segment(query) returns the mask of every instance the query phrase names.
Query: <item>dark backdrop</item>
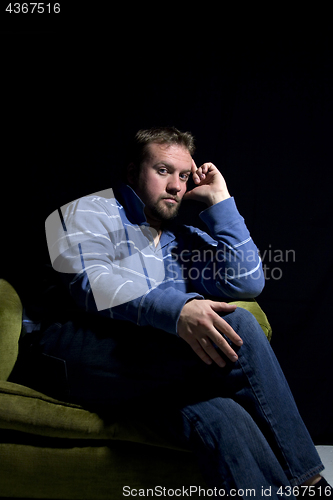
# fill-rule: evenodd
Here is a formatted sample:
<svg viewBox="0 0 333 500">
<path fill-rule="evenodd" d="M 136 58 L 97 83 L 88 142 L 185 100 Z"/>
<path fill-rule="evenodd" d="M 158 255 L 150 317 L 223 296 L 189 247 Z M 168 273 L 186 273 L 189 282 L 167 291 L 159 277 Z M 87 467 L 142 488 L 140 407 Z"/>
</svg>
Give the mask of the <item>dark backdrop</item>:
<svg viewBox="0 0 333 500">
<path fill-rule="evenodd" d="M 273 328 L 273 346 L 288 379 L 304 419 L 316 443 L 333 444 L 333 400 L 332 395 L 333 345 L 331 313 L 332 293 L 332 183 L 329 170 L 332 164 L 332 89 L 331 40 L 324 29 L 318 37 L 308 32 L 289 38 L 282 32 L 271 38 L 249 31 L 233 31 L 232 36 L 202 30 L 193 34 L 189 28 L 183 39 L 171 30 L 153 36 L 125 31 L 120 39 L 106 30 L 83 30 L 70 36 L 59 33 L 9 33 L 2 35 L 2 100 L 1 193 L 2 203 L 1 274 L 17 286 L 25 301 L 37 300 L 40 268 L 47 259 L 44 237 L 44 221 L 51 212 L 68 201 L 110 186 L 116 174 L 123 166 L 128 140 L 138 128 L 156 125 L 174 125 L 183 130 L 190 130 L 197 138 L 196 163 L 212 161 L 219 167 L 263 257 L 267 279 L 266 287 L 258 300 L 268 315 Z M 182 217 L 193 224 L 200 206 L 184 208 Z"/>
</svg>

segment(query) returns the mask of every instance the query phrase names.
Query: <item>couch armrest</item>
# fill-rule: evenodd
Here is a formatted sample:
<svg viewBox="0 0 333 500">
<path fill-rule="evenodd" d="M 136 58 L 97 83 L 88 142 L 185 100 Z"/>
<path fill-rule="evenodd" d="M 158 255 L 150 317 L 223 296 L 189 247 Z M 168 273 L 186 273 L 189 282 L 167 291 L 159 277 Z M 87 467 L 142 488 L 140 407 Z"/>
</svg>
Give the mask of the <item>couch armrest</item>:
<svg viewBox="0 0 333 500">
<path fill-rule="evenodd" d="M 18 352 L 18 343 L 21 332 L 22 322 L 22 304 L 20 299 L 14 288 L 4 279 L 0 279 L 0 380 L 7 380 L 12 370 L 17 358 Z"/>
<path fill-rule="evenodd" d="M 252 298 L 252 300 L 229 302 L 232 304 L 234 304 L 251 312 L 258 322 L 265 334 L 268 340 L 271 341 L 272 333 L 272 329 L 267 317 L 263 310 L 261 308 L 256 300 Z"/>
</svg>

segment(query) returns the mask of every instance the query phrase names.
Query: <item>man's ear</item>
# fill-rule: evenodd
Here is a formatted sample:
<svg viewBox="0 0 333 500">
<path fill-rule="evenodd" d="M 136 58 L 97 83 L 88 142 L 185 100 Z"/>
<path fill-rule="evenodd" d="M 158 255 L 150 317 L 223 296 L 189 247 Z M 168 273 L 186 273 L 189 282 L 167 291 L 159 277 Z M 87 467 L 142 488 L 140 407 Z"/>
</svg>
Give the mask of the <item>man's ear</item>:
<svg viewBox="0 0 333 500">
<path fill-rule="evenodd" d="M 136 185 L 138 177 L 138 170 L 137 166 L 133 163 L 130 163 L 127 167 L 127 179 L 128 183 L 132 186 Z"/>
</svg>

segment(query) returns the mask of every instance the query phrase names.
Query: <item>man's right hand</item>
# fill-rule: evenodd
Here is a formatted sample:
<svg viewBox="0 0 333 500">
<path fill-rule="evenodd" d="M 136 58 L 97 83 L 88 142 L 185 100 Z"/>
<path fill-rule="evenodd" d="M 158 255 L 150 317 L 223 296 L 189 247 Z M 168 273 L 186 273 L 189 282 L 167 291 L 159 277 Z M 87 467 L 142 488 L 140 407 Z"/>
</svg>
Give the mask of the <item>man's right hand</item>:
<svg viewBox="0 0 333 500">
<path fill-rule="evenodd" d="M 237 361 L 238 356 L 225 339 L 221 333 L 227 336 L 236 345 L 241 346 L 243 342 L 239 336 L 223 318 L 217 313 L 232 313 L 237 307 L 226 303 L 207 300 L 193 299 L 185 304 L 180 314 L 178 322 L 178 335 L 188 343 L 196 354 L 207 364 L 217 363 L 219 366 L 224 367 L 226 363 L 212 343 L 213 343 L 233 362 Z"/>
</svg>

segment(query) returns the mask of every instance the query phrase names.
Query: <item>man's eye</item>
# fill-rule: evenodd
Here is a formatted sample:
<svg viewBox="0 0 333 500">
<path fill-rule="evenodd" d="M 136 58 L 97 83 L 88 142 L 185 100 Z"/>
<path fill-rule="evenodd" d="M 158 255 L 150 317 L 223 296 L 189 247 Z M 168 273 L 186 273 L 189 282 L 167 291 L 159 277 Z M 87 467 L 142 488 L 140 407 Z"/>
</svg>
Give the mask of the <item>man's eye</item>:
<svg viewBox="0 0 333 500">
<path fill-rule="evenodd" d="M 189 174 L 185 173 L 187 174 L 180 174 L 180 178 L 185 181 L 187 181 L 189 178 Z"/>
<path fill-rule="evenodd" d="M 158 172 L 163 175 L 167 173 L 167 169 L 165 168 L 160 168 Z"/>
</svg>

